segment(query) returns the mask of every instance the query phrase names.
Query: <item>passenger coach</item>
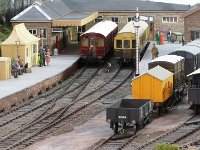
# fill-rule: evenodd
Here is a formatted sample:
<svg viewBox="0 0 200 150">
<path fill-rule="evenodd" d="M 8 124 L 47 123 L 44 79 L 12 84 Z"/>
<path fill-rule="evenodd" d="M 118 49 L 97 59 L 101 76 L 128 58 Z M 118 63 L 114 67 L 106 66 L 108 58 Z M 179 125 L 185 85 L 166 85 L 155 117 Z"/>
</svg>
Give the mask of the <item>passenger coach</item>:
<svg viewBox="0 0 200 150">
<path fill-rule="evenodd" d="M 115 38 L 114 43 L 114 52 L 116 60 L 121 63 L 122 62 L 135 62 L 136 56 L 136 29 L 134 26 L 135 22 L 134 21 L 130 21 L 119 31 Z M 148 24 L 144 21 L 139 21 L 140 26 L 139 29 L 139 47 L 140 53 L 142 56 L 145 51 L 146 45 L 147 47 L 149 43 L 148 38 L 149 40 L 149 28 Z"/>
<path fill-rule="evenodd" d="M 80 50 L 81 58 L 85 60 L 92 61 L 105 59 L 104 58 L 109 55 L 109 53 L 112 53 L 113 47 L 114 36 L 116 35 L 118 30 L 118 26 L 115 22 L 109 21 L 103 21 L 98 23 L 91 28 L 80 36 Z"/>
</svg>

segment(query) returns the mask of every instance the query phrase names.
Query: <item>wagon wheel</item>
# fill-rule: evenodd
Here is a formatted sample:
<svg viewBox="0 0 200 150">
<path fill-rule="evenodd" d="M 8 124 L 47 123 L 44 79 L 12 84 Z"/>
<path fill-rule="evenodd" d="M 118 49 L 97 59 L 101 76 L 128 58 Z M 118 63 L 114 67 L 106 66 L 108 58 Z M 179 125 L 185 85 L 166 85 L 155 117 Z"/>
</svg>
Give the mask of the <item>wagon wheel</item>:
<svg viewBox="0 0 200 150">
<path fill-rule="evenodd" d="M 118 132 L 118 123 L 114 123 L 114 133 L 117 134 Z"/>
</svg>

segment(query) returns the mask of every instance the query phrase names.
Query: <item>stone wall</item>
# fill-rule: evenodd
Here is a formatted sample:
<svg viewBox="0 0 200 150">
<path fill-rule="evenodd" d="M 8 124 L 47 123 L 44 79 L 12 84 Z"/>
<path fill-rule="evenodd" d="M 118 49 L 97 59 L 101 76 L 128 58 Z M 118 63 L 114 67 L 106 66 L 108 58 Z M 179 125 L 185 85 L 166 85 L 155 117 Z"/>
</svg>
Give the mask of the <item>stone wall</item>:
<svg viewBox="0 0 200 150">
<path fill-rule="evenodd" d="M 157 30 L 164 31 L 165 33 L 165 39 L 166 37 L 166 31 L 169 29 L 171 29 L 172 33 L 173 31 L 182 32 L 183 34 L 184 30 L 184 21 L 182 17 L 181 19 L 181 15 L 186 12 L 140 12 L 140 14 L 138 15 L 145 16 L 150 16 L 154 17 L 154 21 L 153 25 L 154 25 L 153 31 L 152 31 L 154 35 Z M 131 17 L 135 16 L 135 12 L 117 12 L 119 13 L 114 12 L 110 12 L 108 13 L 104 12 L 100 12 L 99 15 L 99 16 L 103 16 L 103 19 L 106 20 L 111 20 L 111 17 L 118 17 L 119 19 L 119 24 L 118 22 L 119 31 L 127 22 L 129 17 Z M 176 23 L 162 23 L 162 18 L 165 17 L 171 17 L 169 16 L 174 17 L 178 17 L 178 22 Z"/>
</svg>

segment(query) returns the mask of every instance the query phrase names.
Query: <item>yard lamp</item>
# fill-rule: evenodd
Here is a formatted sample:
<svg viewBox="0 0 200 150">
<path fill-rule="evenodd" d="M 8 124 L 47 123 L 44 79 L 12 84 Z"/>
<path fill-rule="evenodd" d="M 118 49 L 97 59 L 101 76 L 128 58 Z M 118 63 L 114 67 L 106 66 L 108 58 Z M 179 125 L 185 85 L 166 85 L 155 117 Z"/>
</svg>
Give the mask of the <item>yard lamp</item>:
<svg viewBox="0 0 200 150">
<path fill-rule="evenodd" d="M 19 48 L 20 42 L 18 38 L 15 42 L 16 43 L 17 51 L 17 58 L 19 53 L 18 50 L 19 52 Z"/>
<path fill-rule="evenodd" d="M 136 76 L 140 75 L 139 70 L 140 55 L 139 50 L 139 29 L 140 25 L 139 20 L 139 15 L 138 8 L 137 6 L 136 19 L 134 23 L 134 25 L 136 32 L 136 72 L 135 76 Z"/>
<path fill-rule="evenodd" d="M 42 43 L 42 49 L 43 47 L 43 37 L 44 29 L 39 30 L 41 31 L 41 35 Z"/>
</svg>

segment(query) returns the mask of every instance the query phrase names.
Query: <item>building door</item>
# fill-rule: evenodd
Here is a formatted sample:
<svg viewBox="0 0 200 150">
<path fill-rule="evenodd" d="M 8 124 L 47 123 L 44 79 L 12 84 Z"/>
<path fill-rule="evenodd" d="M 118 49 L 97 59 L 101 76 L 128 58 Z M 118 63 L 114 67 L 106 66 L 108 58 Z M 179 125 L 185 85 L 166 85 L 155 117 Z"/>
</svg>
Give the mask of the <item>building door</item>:
<svg viewBox="0 0 200 150">
<path fill-rule="evenodd" d="M 56 34 L 56 48 L 59 49 L 60 47 L 60 39 L 59 34 Z"/>
</svg>

